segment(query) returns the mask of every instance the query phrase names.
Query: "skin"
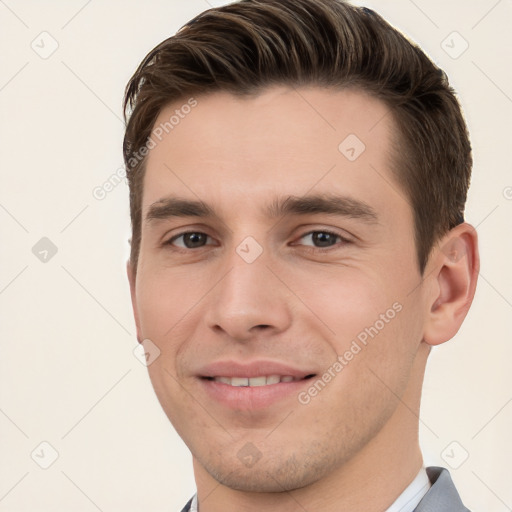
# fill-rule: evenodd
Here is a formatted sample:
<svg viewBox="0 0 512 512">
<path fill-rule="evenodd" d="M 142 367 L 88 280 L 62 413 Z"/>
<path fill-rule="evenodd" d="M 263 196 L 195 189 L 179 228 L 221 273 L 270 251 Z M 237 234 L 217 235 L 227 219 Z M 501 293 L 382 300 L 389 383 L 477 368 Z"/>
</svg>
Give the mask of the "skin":
<svg viewBox="0 0 512 512">
<path fill-rule="evenodd" d="M 175 217 L 143 221 L 138 271 L 127 265 L 139 342 L 149 338 L 162 353 L 148 368 L 153 387 L 167 416 L 192 452 L 201 511 L 386 510 L 416 475 L 423 463 L 418 441 L 418 419 L 423 375 L 430 348 L 451 338 L 458 331 L 473 298 L 478 270 L 477 233 L 466 223 L 450 231 L 434 248 L 423 276 L 419 272 L 415 248 L 412 209 L 392 171 L 395 128 L 387 106 L 359 91 L 274 87 L 248 99 L 220 92 L 196 98 L 199 104 L 150 151 L 144 183 L 143 220 L 152 205 L 170 195 L 206 202 L 217 213 L 215 218 Z M 321 377 L 349 347 L 354 339 L 397 302 L 402 308 L 307 405 L 299 402 L 295 393 L 261 410 L 231 409 L 207 396 L 197 373 L 201 367 L 219 359 L 245 362 L 261 358 L 306 368 Z M 263 211 L 271 199 L 316 193 L 345 195 L 371 206 L 378 221 L 323 213 L 269 218 Z M 352 163 L 337 148 L 349 134 L 356 134 L 367 147 Z M 248 235 L 264 250 L 254 262 L 248 264 L 235 250 Z M 207 234 L 204 245 L 188 249 L 180 233 L 193 231 Z M 310 232 L 334 231 L 333 245 L 320 248 Z M 249 468 L 238 455 L 245 446 L 261 457 Z M 154 126 L 168 119 L 181 102 L 163 110 Z M 308 390 L 313 381 L 304 381 L 302 390 Z"/>
</svg>

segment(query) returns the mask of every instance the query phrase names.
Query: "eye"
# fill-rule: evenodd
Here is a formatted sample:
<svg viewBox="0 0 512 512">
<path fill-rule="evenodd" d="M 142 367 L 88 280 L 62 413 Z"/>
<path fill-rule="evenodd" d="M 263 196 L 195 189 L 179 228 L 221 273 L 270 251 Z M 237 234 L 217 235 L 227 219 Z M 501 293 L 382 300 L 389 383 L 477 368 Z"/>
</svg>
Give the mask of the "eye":
<svg viewBox="0 0 512 512">
<path fill-rule="evenodd" d="M 333 246 L 345 243 L 350 243 L 349 240 L 336 233 L 325 230 L 317 230 L 306 233 L 298 239 L 304 242 L 297 245 L 302 245 L 309 246 L 314 249 L 326 249 Z M 206 233 L 191 231 L 178 234 L 169 239 L 165 244 L 181 249 L 198 249 L 207 245 L 212 245 L 212 239 Z"/>
<path fill-rule="evenodd" d="M 176 235 L 166 242 L 166 245 L 173 245 L 180 248 L 185 249 L 193 249 L 200 248 L 207 245 L 207 240 L 211 238 L 206 234 L 201 232 L 187 232 Z"/>
<path fill-rule="evenodd" d="M 345 243 L 349 243 L 349 241 L 340 235 L 336 233 L 324 230 L 320 230 L 316 231 L 312 231 L 301 236 L 300 239 L 309 242 L 302 245 L 307 245 L 312 246 L 315 248 L 326 248 L 331 247 L 335 245 L 340 241 Z"/>
</svg>

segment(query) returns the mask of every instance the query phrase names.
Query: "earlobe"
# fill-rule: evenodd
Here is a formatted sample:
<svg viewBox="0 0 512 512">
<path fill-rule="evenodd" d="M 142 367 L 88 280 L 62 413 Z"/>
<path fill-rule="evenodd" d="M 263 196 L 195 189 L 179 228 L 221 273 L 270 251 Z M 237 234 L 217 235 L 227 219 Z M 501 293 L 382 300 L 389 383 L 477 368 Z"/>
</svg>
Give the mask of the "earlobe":
<svg viewBox="0 0 512 512">
<path fill-rule="evenodd" d="M 127 262 L 127 275 L 129 283 L 130 289 L 131 300 L 133 313 L 137 331 L 137 339 L 139 343 L 142 343 L 143 337 L 141 336 L 139 319 L 138 315 L 136 295 L 136 278 L 134 269 L 129 259 Z"/>
<path fill-rule="evenodd" d="M 433 281 L 429 288 L 433 291 L 426 304 L 428 309 L 424 337 L 424 341 L 430 345 L 438 345 L 452 338 L 458 331 L 470 307 L 474 297 L 479 269 L 479 263 L 478 244 L 476 230 L 469 224 L 463 223 L 450 231 L 440 242 L 433 252 L 431 259 L 432 263 L 428 271 L 428 279 Z"/>
</svg>

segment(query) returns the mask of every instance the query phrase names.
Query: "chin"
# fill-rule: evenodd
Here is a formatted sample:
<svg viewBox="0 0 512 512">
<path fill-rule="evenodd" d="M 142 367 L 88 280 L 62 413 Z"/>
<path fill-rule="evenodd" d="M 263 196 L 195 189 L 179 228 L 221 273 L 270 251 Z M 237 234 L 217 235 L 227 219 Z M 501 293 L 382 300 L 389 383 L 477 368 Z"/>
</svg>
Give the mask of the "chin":
<svg viewBox="0 0 512 512">
<path fill-rule="evenodd" d="M 318 474 L 313 475 L 299 474 L 290 475 L 285 473 L 281 475 L 279 471 L 276 476 L 270 471 L 251 469 L 241 470 L 238 467 L 231 472 L 226 474 L 224 471 L 210 473 L 213 478 L 221 484 L 231 489 L 246 492 L 273 493 L 278 493 L 295 490 L 310 485 L 319 479 Z"/>
<path fill-rule="evenodd" d="M 264 454 L 252 467 L 246 467 L 237 457 L 229 458 L 224 455 L 222 459 L 214 461 L 210 460 L 205 462 L 197 459 L 211 477 L 221 484 L 234 490 L 249 492 L 269 493 L 290 491 L 309 486 L 321 479 L 331 470 L 335 464 L 331 457 L 317 452 L 312 458 L 312 454 L 305 454 L 299 459 L 295 454 L 288 457 L 279 458 L 275 453 L 270 461 Z"/>
</svg>

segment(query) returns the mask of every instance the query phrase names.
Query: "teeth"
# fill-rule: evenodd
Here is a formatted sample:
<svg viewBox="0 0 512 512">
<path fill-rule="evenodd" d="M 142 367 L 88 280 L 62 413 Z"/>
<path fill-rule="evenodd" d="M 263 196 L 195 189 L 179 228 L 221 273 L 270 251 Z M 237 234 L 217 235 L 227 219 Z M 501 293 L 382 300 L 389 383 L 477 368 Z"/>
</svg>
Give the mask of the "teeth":
<svg viewBox="0 0 512 512">
<path fill-rule="evenodd" d="M 292 382 L 296 379 L 292 376 L 269 375 L 271 376 L 261 376 L 248 378 L 236 377 L 215 377 L 212 379 L 216 382 L 220 382 L 231 386 L 238 387 L 256 387 L 268 385 L 277 384 L 281 382 L 285 383 Z"/>
<path fill-rule="evenodd" d="M 278 375 L 271 375 L 266 378 L 266 384 L 268 385 L 272 384 L 276 384 L 280 382 L 281 377 Z"/>
<path fill-rule="evenodd" d="M 266 384 L 266 380 L 267 380 L 265 376 L 261 376 L 263 377 L 259 377 L 249 378 L 249 386 L 265 386 Z"/>
<path fill-rule="evenodd" d="M 242 378 L 234 377 L 232 378 L 231 379 L 231 385 L 236 387 L 247 386 L 249 385 L 249 379 L 247 378 Z"/>
</svg>

